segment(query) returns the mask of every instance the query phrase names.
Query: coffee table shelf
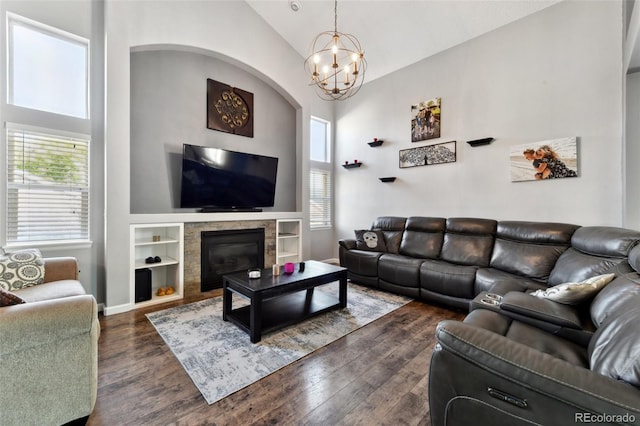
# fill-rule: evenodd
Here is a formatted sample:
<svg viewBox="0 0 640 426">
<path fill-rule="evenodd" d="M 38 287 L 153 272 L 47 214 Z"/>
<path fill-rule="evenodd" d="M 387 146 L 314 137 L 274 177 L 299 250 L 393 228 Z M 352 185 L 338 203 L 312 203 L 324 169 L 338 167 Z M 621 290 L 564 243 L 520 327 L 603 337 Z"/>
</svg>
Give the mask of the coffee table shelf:
<svg viewBox="0 0 640 426">
<path fill-rule="evenodd" d="M 268 333 L 278 329 L 299 323 L 307 319 L 326 312 L 339 308 L 339 298 L 319 291 L 314 292 L 312 289 L 265 300 L 262 304 L 262 333 Z M 226 318 L 248 333 L 250 333 L 250 306 L 243 306 L 228 313 Z M 307 302 L 307 292 L 313 292 L 310 303 Z"/>
</svg>

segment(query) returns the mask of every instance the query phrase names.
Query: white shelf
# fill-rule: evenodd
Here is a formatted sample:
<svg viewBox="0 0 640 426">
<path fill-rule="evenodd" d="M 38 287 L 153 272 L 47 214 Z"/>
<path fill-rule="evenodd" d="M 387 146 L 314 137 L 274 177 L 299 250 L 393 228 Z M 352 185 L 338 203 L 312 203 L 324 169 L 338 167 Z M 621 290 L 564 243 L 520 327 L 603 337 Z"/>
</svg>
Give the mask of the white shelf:
<svg viewBox="0 0 640 426">
<path fill-rule="evenodd" d="M 276 262 L 280 264 L 287 262 L 298 262 L 302 261 L 302 248 L 301 239 L 302 221 L 299 219 L 281 219 L 276 221 Z"/>
<path fill-rule="evenodd" d="M 184 227 L 183 223 L 154 223 L 150 224 L 134 224 L 130 226 L 130 304 L 133 309 L 181 299 L 183 298 L 184 274 L 183 269 L 184 259 L 183 250 Z M 135 280 L 136 270 L 151 269 L 151 298 L 148 300 L 136 302 L 135 292 L 136 286 Z M 172 286 L 175 292 L 171 295 L 157 296 L 158 288 Z M 146 263 L 145 260 L 149 257 L 159 257 L 162 261 L 155 263 Z"/>
</svg>

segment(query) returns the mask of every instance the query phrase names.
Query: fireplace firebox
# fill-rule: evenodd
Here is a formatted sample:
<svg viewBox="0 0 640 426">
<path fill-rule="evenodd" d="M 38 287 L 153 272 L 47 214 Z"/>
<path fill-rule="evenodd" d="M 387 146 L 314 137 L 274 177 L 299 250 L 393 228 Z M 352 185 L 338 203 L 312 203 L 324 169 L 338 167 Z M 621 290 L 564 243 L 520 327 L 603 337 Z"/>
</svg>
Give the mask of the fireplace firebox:
<svg viewBox="0 0 640 426">
<path fill-rule="evenodd" d="M 264 262 L 265 228 L 252 229 L 207 231 L 201 232 L 201 291 L 207 291 L 222 287 L 222 275 L 243 271 L 253 268 L 264 268 Z"/>
</svg>

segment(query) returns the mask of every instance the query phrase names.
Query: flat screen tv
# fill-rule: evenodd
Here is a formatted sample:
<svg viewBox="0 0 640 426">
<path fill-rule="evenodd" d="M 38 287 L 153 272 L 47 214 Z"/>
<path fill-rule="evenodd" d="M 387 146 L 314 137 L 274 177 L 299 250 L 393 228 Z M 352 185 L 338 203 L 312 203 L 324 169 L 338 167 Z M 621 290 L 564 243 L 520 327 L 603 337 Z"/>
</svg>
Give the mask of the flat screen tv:
<svg viewBox="0 0 640 426">
<path fill-rule="evenodd" d="M 232 151 L 217 148 L 183 144 L 183 153 L 181 187 L 181 208 L 201 208 L 205 211 L 228 210 L 258 210 L 263 207 L 274 207 L 278 158 Z"/>
</svg>

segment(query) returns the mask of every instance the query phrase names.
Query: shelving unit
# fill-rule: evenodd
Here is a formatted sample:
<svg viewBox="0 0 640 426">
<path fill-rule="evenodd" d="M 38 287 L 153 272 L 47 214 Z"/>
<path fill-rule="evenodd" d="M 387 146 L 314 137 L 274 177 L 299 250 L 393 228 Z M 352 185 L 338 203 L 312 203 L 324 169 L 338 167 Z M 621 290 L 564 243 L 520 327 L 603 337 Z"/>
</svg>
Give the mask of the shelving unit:
<svg viewBox="0 0 640 426">
<path fill-rule="evenodd" d="M 136 224 L 130 226 L 130 251 L 131 255 L 130 280 L 130 304 L 136 308 L 182 299 L 183 295 L 183 282 L 184 278 L 183 267 L 183 249 L 184 227 L 183 223 L 168 223 L 164 224 Z M 151 272 L 151 299 L 135 303 L 135 270 L 149 268 Z M 175 291 L 172 295 L 157 296 L 157 290 L 161 287 L 165 288 L 169 286 L 173 287 Z M 160 262 L 146 263 L 144 259 L 160 257 Z"/>
<path fill-rule="evenodd" d="M 283 264 L 287 262 L 298 262 L 302 261 L 301 255 L 302 251 L 301 230 L 302 223 L 300 219 L 283 219 L 277 220 L 276 227 L 276 262 L 279 264 Z"/>
<path fill-rule="evenodd" d="M 346 163 L 341 166 L 345 168 L 348 169 L 360 167 L 363 163 L 359 162 L 356 162 L 352 163 Z"/>
</svg>

